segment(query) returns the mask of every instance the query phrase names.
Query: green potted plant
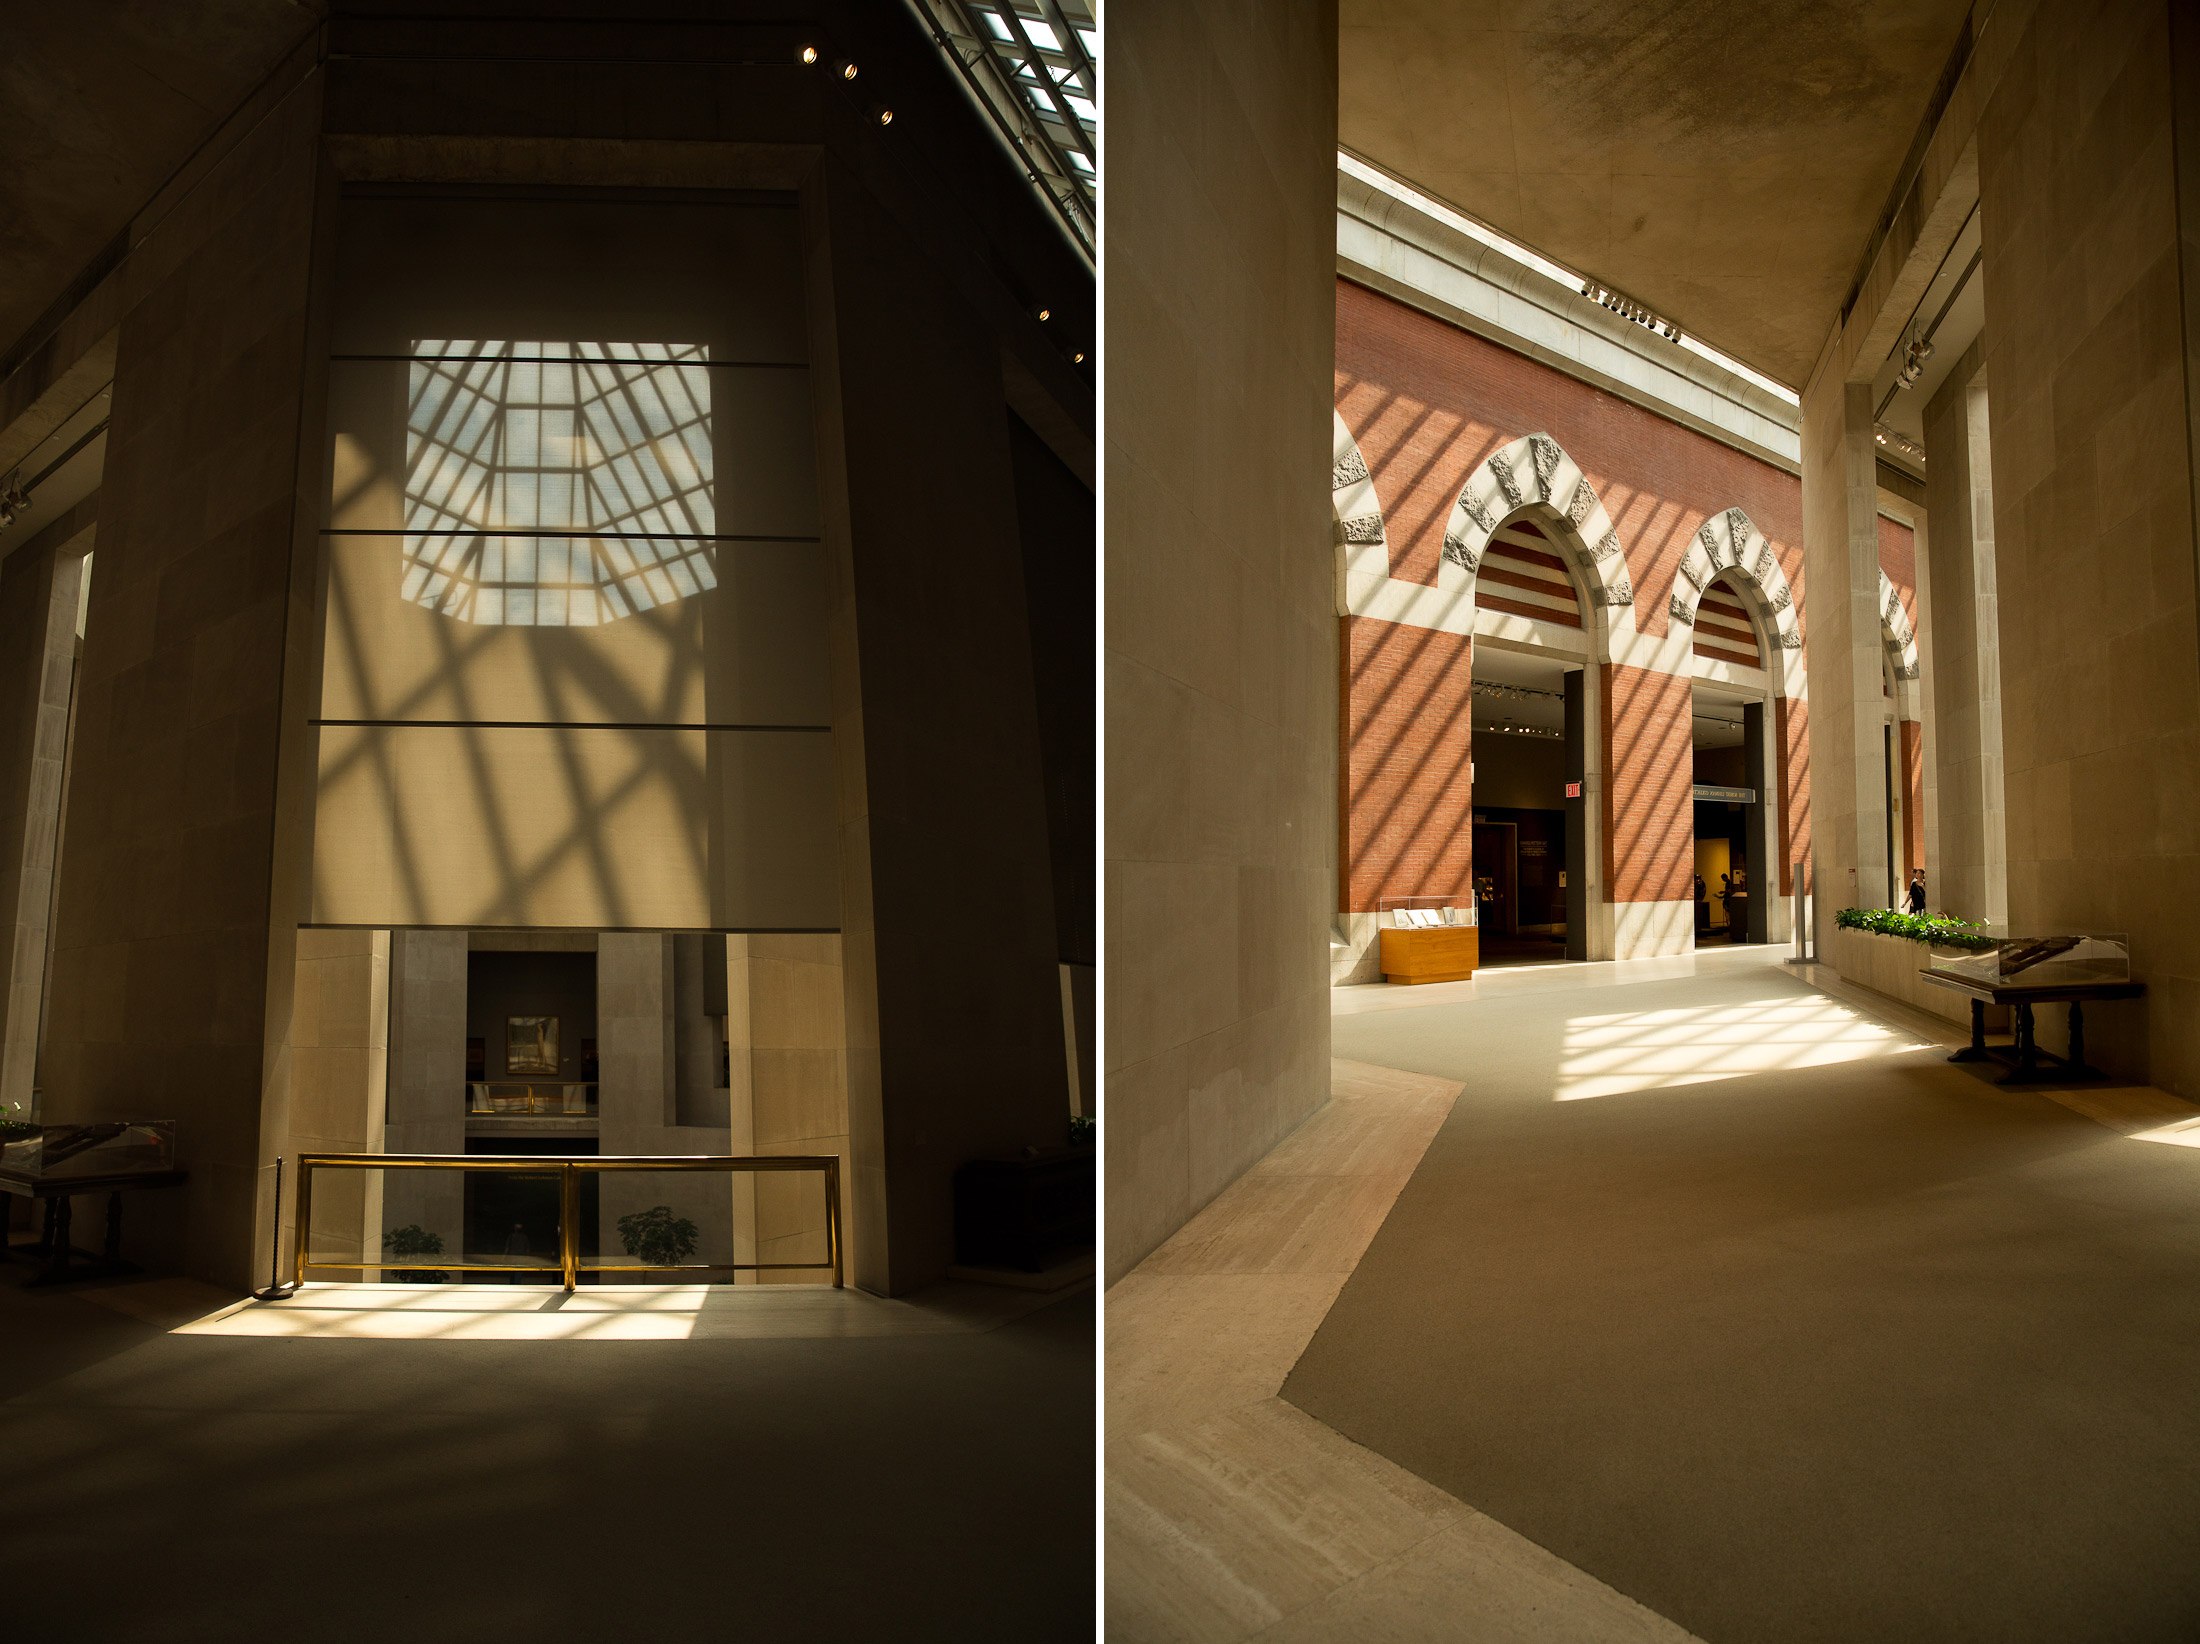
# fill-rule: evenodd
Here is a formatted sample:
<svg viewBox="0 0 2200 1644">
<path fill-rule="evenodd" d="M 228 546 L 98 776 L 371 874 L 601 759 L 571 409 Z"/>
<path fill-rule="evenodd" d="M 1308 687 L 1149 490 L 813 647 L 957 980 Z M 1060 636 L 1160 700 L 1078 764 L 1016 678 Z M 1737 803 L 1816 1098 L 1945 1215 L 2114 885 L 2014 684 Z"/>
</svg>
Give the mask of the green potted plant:
<svg viewBox="0 0 2200 1644">
<path fill-rule="evenodd" d="M 440 1256 L 444 1248 L 442 1237 L 414 1223 L 385 1232 L 382 1241 L 384 1252 L 399 1257 Z M 396 1269 L 394 1275 L 397 1282 L 426 1283 L 445 1283 L 448 1275 L 440 1269 Z"/>
<path fill-rule="evenodd" d="M 650 1267 L 670 1268 L 679 1266 L 695 1254 L 699 1243 L 699 1231 L 693 1220 L 675 1216 L 670 1206 L 659 1205 L 620 1218 L 616 1228 L 628 1256 Z"/>
</svg>

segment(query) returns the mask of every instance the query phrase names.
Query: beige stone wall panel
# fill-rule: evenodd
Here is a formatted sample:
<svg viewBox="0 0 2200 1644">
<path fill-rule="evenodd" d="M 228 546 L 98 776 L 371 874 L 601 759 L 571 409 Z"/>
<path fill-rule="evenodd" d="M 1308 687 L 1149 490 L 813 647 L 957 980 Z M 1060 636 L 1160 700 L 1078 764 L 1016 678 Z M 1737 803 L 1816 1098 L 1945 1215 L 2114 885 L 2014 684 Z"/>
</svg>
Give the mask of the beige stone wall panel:
<svg viewBox="0 0 2200 1644">
<path fill-rule="evenodd" d="M 1103 270 L 1109 339 L 1105 644 L 1107 648 L 1105 1174 L 1109 1277 L 1121 1274 L 1327 1098 L 1327 937 L 1337 890 L 1338 629 L 1327 464 L 1334 418 L 1323 386 L 1335 363 L 1335 6 L 1264 9 L 1251 27 L 1241 8 L 1142 0 L 1110 9 L 1112 129 L 1130 136 L 1110 150 L 1110 226 Z"/>
<path fill-rule="evenodd" d="M 2009 922 L 2024 929 L 2127 932 L 2146 1001 L 2088 1010 L 2088 1053 L 2110 1070 L 2189 1095 L 2200 1092 L 2200 933 L 2190 912 L 2200 893 L 2200 842 L 2193 819 L 2200 732 L 2200 620 L 2195 607 L 2192 432 L 2194 263 L 2179 242 L 2200 224 L 2200 186 L 2175 149 L 2200 117 L 2200 63 L 2189 22 L 2177 8 L 2128 0 L 2104 8 L 2041 3 L 2010 38 L 2008 65 L 1981 118 L 1979 146 L 1986 271 L 1986 346 L 2006 764 Z"/>
</svg>

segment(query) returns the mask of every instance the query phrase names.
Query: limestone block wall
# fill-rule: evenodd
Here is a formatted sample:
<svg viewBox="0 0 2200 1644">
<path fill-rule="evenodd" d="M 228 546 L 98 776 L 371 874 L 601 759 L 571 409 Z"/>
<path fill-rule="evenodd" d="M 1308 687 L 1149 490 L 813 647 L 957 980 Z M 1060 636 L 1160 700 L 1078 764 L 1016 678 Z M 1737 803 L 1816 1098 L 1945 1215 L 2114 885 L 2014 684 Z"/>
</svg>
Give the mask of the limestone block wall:
<svg viewBox="0 0 2200 1644">
<path fill-rule="evenodd" d="M 280 1111 L 280 1026 L 291 1019 L 293 907 L 279 904 L 269 868 L 279 849 L 277 771 L 298 520 L 316 199 L 319 98 L 310 84 L 285 100 L 201 179 L 126 276 L 135 305 L 122 317 L 99 511 L 99 562 L 79 676 L 45 1066 L 49 1118 L 173 1117 L 189 1183 L 177 1192 L 148 1196 L 129 1224 L 136 1254 L 223 1283 L 259 1282 L 266 1255 L 254 1235 L 265 1103 Z"/>
<path fill-rule="evenodd" d="M 1120 1276 L 1327 1099 L 1330 1043 L 1327 936 L 1336 898 L 1337 627 L 1325 476 L 1332 412 L 1319 386 L 1333 367 L 1336 6 L 1330 1 L 1258 11 L 1201 0 L 1128 0 L 1109 9 L 1112 129 L 1134 137 L 1111 148 L 1104 282 L 1109 324 L 1106 486 L 1107 915 L 1104 1140 L 1108 1278 Z"/>
<path fill-rule="evenodd" d="M 2200 180 L 2178 162 L 2177 139 L 2200 115 L 2200 78 L 2185 17 L 2157 0 L 2115 0 L 2103 7 L 2048 0 L 2016 24 L 2008 65 L 1981 117 L 1979 143 L 1995 555 L 1998 577 L 2011 924 L 2030 930 L 2077 928 L 2129 933 L 2134 974 L 2149 985 L 2145 1001 L 2089 1011 L 2088 1053 L 2110 1069 L 2190 1096 L 2200 1088 L 2200 708 L 2200 608 L 2196 608 L 2193 491 L 2194 265 L 2182 242 L 2200 231 Z"/>
</svg>

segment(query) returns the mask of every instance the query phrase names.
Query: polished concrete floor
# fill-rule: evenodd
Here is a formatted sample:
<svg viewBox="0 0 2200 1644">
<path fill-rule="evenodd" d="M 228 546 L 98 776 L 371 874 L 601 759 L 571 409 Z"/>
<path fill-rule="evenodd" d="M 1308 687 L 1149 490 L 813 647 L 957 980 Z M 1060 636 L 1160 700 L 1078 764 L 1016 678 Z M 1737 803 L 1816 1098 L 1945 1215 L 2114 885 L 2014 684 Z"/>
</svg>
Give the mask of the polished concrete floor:
<svg viewBox="0 0 2200 1644">
<path fill-rule="evenodd" d="M 1337 1099 L 1109 1294 L 1109 1632 L 1120 1639 L 1362 1639 L 2166 1639 L 2200 1637 L 2200 1568 L 2185 1552 L 2200 1485 L 2200 1159 L 2192 1105 L 2146 1089 L 2013 1094 L 1944 1061 L 1949 1029 L 1746 948 L 1686 959 L 1511 973 L 1438 988 L 1339 990 Z"/>
<path fill-rule="evenodd" d="M 316 1288 L 288 1305 L 243 1307 L 185 1280 L 26 1291 L 0 1266 L 0 1529 L 9 1634 L 48 1640 L 582 1640 L 741 1637 L 805 1640 L 1090 1639 L 1093 1627 L 1093 1298 L 1088 1286 L 1057 1299 L 950 1284 L 899 1302 L 811 1287 L 563 1292 L 516 1287 Z"/>
</svg>

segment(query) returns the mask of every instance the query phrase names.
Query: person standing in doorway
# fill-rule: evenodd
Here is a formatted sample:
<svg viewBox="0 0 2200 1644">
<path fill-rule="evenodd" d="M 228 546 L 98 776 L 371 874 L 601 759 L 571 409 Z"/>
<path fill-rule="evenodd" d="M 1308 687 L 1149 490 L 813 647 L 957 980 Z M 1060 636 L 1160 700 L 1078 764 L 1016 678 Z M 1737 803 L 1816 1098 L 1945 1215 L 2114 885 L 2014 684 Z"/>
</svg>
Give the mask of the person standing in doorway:
<svg viewBox="0 0 2200 1644">
<path fill-rule="evenodd" d="M 1924 872 L 1921 868 L 1914 870 L 1906 891 L 1904 901 L 1904 911 L 1914 916 L 1924 916 L 1927 908 L 1927 897 Z"/>
</svg>

